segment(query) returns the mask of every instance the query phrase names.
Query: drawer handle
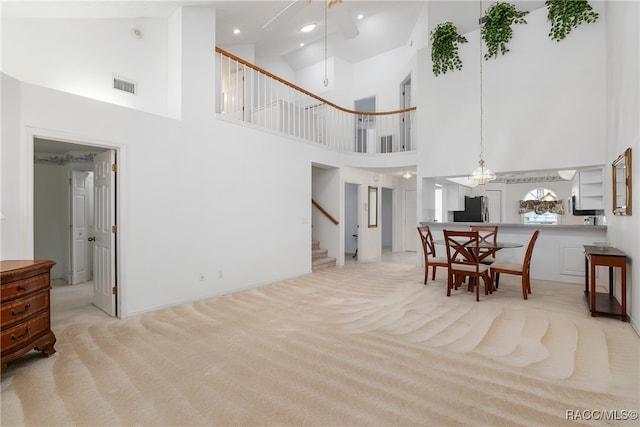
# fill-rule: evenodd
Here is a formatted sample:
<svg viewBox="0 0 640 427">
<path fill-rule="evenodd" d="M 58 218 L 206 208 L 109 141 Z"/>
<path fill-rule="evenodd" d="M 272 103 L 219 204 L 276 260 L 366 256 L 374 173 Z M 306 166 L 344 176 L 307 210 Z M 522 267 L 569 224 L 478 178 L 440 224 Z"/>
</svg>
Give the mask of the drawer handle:
<svg viewBox="0 0 640 427">
<path fill-rule="evenodd" d="M 12 340 L 17 341 L 22 339 L 26 337 L 30 334 L 31 326 L 28 326 L 24 334 L 16 337 L 14 334 L 11 334 L 10 337 Z"/>
<path fill-rule="evenodd" d="M 26 303 L 24 310 L 19 312 L 15 312 L 15 310 L 11 309 L 11 314 L 14 316 L 19 316 L 24 314 L 30 310 L 31 305 L 29 302 L 27 305 Z"/>
<path fill-rule="evenodd" d="M 26 291 L 29 289 L 25 286 L 19 286 L 16 288 L 20 291 Z"/>
</svg>

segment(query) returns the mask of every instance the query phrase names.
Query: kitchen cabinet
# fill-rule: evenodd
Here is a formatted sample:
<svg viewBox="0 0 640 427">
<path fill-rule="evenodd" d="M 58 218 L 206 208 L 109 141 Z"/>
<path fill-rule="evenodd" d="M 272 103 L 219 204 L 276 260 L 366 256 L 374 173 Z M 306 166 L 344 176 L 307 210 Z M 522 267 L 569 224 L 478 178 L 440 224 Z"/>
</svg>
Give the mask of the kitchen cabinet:
<svg viewBox="0 0 640 427">
<path fill-rule="evenodd" d="M 600 210 L 604 209 L 604 171 L 602 167 L 580 171 L 575 175 L 573 189 L 576 202 L 576 209 L 583 210 Z"/>
<path fill-rule="evenodd" d="M 462 185 L 454 184 L 447 184 L 447 211 L 465 211 L 465 196 L 470 196 L 470 188 Z"/>
</svg>

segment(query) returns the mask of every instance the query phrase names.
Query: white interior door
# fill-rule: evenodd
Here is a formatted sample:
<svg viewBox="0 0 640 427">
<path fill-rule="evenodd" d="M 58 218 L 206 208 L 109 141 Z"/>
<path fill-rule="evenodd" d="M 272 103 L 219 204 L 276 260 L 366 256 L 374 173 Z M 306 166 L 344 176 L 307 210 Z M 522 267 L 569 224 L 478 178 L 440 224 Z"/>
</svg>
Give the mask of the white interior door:
<svg viewBox="0 0 640 427">
<path fill-rule="evenodd" d="M 93 189 L 88 187 L 90 172 L 80 171 L 71 171 L 71 267 L 70 282 L 72 285 L 82 283 L 90 279 L 89 252 L 91 246 L 88 240 L 90 233 L 88 217 L 90 199 L 90 193 Z"/>
<path fill-rule="evenodd" d="M 405 190 L 405 222 L 404 226 L 405 230 L 405 251 L 411 251 L 415 252 L 417 249 L 417 243 L 416 241 L 418 237 L 416 228 L 417 226 L 417 190 Z"/>
<path fill-rule="evenodd" d="M 95 238 L 94 249 L 94 285 L 93 304 L 111 316 L 116 316 L 116 291 L 117 287 L 115 266 L 116 260 L 115 197 L 116 175 L 112 167 L 115 165 L 115 151 L 111 150 L 98 154 L 94 159 L 94 205 Z"/>
</svg>

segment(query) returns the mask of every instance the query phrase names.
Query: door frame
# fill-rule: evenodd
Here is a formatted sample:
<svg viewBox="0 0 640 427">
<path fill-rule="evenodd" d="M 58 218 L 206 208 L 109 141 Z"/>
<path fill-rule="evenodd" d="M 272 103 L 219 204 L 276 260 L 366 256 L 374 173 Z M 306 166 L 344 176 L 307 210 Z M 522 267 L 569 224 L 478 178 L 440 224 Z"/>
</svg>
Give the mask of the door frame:
<svg viewBox="0 0 640 427">
<path fill-rule="evenodd" d="M 25 126 L 26 134 L 25 144 L 21 144 L 20 155 L 20 178 L 21 188 L 19 202 L 19 210 L 22 220 L 20 224 L 20 247 L 19 251 L 21 259 L 34 259 L 34 240 L 35 236 L 34 219 L 34 139 L 38 138 L 99 148 L 114 150 L 118 164 L 118 171 L 117 184 L 118 188 L 123 188 L 125 180 L 124 168 L 125 158 L 125 147 L 118 144 L 46 129 Z M 117 255 L 117 261 L 115 267 L 115 278 L 118 288 L 118 292 L 116 296 L 116 305 L 117 309 L 115 317 L 122 318 L 122 307 L 124 307 L 124 281 L 121 277 L 122 243 L 123 228 L 122 223 L 123 212 L 122 191 L 116 191 L 115 198 L 115 221 L 118 226 L 118 234 L 115 245 L 115 251 Z"/>
</svg>

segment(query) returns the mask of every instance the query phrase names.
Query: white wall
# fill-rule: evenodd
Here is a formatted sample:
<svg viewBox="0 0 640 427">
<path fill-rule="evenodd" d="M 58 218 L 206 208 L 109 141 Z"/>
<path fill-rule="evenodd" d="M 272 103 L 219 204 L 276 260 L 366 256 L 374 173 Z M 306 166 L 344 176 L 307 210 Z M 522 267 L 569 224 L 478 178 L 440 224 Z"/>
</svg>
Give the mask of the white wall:
<svg viewBox="0 0 640 427">
<path fill-rule="evenodd" d="M 168 63 L 167 22 L 161 19 L 13 19 L 3 17 L 1 30 L 2 40 L 2 71 L 22 81 L 88 97 L 160 115 L 168 115 L 168 92 L 167 67 Z M 114 75 L 137 83 L 138 94 L 134 95 L 112 89 L 112 79 Z M 132 27 L 142 30 L 142 38 L 136 39 L 131 36 Z"/>
<path fill-rule="evenodd" d="M 632 148 L 633 155 L 632 164 L 632 196 L 634 205 L 632 215 L 624 217 L 611 215 L 611 201 L 607 202 L 607 239 L 628 255 L 627 277 L 628 307 L 632 323 L 636 331 L 640 331 L 640 291 L 636 288 L 640 277 L 640 246 L 639 242 L 640 230 L 640 141 L 640 36 L 639 30 L 640 14 L 640 6 L 639 2 L 609 1 L 607 5 L 606 58 L 607 69 L 606 80 L 607 95 L 606 136 L 606 160 L 608 165 L 628 147 Z M 606 188 L 611 189 L 611 168 L 606 168 Z"/>
<path fill-rule="evenodd" d="M 353 99 L 360 99 L 376 96 L 376 111 L 392 111 L 400 108 L 400 85 L 410 75 L 415 75 L 417 65 L 416 58 L 416 48 L 408 46 L 403 46 L 353 65 L 353 76 L 354 86 L 352 91 Z M 380 82 L 386 82 L 381 86 Z"/>
<path fill-rule="evenodd" d="M 605 29 L 606 13 L 603 2 L 592 5 L 602 15 L 596 23 L 580 26 L 559 44 L 549 39 L 546 9 L 534 10 L 526 16 L 528 24 L 515 25 L 513 39 L 509 42 L 510 53 L 483 62 L 484 140 L 486 162 L 495 172 L 560 168 L 603 163 L 605 127 Z M 419 54 L 419 80 L 417 117 L 420 132 L 419 163 L 419 176 L 447 176 L 468 174 L 477 164 L 480 148 L 479 61 L 479 35 L 477 30 L 465 35 L 469 42 L 459 47 L 464 69 L 434 77 L 429 53 L 426 49 Z"/>
</svg>

